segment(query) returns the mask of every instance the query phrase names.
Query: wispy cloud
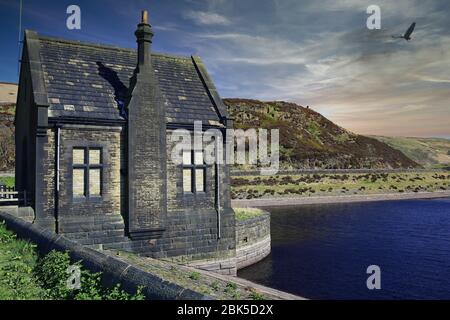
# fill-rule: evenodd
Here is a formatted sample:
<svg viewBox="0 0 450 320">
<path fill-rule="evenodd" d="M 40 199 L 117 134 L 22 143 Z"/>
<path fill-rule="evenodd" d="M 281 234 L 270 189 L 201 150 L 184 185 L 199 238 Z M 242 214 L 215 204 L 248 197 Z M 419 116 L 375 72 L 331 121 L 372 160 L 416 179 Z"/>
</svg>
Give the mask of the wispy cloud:
<svg viewBox="0 0 450 320">
<path fill-rule="evenodd" d="M 232 26 L 224 32 L 212 32 L 206 29 L 195 32 L 187 38 L 190 46 L 194 47 L 206 62 L 218 84 L 223 96 L 230 96 L 277 100 L 287 100 L 311 106 L 350 130 L 365 134 L 417 135 L 433 135 L 450 136 L 450 109 L 448 103 L 450 96 L 448 70 L 450 63 L 450 35 L 445 31 L 450 26 L 442 14 L 444 2 L 436 0 L 416 1 L 380 2 L 384 29 L 373 31 L 365 29 L 366 1 L 349 0 L 338 3 L 334 1 L 293 3 L 289 7 L 285 1 L 278 1 L 274 17 L 264 16 L 268 21 L 264 23 L 256 19 Z M 411 42 L 390 38 L 394 34 L 404 31 L 413 20 L 418 23 Z M 305 24 L 301 18 L 305 12 L 318 20 L 314 23 Z M 336 12 L 344 17 L 342 21 L 337 19 Z M 292 13 L 299 15 L 289 20 Z M 252 29 L 247 26 L 251 23 L 255 24 Z M 240 14 L 234 15 L 239 21 Z"/>
<path fill-rule="evenodd" d="M 201 25 L 218 25 L 225 26 L 231 24 L 230 20 L 226 17 L 217 13 L 212 12 L 200 11 L 196 11 L 190 10 L 186 12 L 185 11 L 184 16 L 185 18 L 190 20 L 196 24 Z"/>
<path fill-rule="evenodd" d="M 65 4 L 55 5 L 51 0 L 41 0 L 38 5 L 31 1 L 26 7 L 26 21 L 33 21 L 31 27 L 41 32 L 61 36 L 132 47 L 136 45 L 133 34 L 141 9 L 149 9 L 151 23 L 155 32 L 153 50 L 185 55 L 196 54 L 201 56 L 223 97 L 244 97 L 271 100 L 286 100 L 310 106 L 345 128 L 364 134 L 440 136 L 450 136 L 450 80 L 449 76 L 450 56 L 450 21 L 448 17 L 450 2 L 443 0 L 377 0 L 375 4 L 370 0 L 179 0 L 175 5 L 170 1 L 154 0 L 149 6 L 149 0 L 131 0 L 124 2 L 78 0 L 83 10 L 83 30 L 75 33 L 65 30 Z M 381 7 L 381 30 L 366 30 L 367 8 L 372 3 Z M 391 35 L 402 34 L 414 20 L 417 24 L 412 41 L 392 39 Z M 0 4 L 11 10 L 12 3 L 0 0 Z M 11 15 L 0 11 L 5 21 Z M 15 35 L 10 42 L 17 45 Z M 8 69 L 5 63 L 0 69 Z M 17 23 L 9 19 L 12 26 Z"/>
</svg>

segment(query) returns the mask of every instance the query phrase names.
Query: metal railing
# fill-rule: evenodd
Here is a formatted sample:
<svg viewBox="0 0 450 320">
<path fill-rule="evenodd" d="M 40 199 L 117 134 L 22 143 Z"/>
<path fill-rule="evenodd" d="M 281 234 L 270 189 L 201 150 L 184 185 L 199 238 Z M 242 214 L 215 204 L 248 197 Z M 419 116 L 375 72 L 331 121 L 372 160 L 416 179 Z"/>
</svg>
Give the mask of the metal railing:
<svg viewBox="0 0 450 320">
<path fill-rule="evenodd" d="M 21 191 L 15 191 L 14 187 L 9 187 L 5 185 L 0 185 L 0 206 L 5 205 L 16 205 L 21 204 L 26 206 L 27 204 L 27 192 L 25 191 L 19 192 Z"/>
</svg>

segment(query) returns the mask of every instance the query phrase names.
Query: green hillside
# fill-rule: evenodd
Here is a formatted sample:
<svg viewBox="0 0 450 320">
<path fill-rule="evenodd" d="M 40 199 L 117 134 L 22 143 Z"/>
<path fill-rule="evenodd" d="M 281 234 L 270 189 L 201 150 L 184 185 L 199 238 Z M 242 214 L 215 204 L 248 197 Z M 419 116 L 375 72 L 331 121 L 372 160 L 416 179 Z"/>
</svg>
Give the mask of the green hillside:
<svg viewBox="0 0 450 320">
<path fill-rule="evenodd" d="M 375 136 L 373 137 L 383 142 L 398 150 L 402 151 L 409 158 L 426 167 L 434 168 L 445 167 L 450 167 L 450 139 L 434 138 L 425 138 L 403 137 L 393 137 Z"/>
</svg>

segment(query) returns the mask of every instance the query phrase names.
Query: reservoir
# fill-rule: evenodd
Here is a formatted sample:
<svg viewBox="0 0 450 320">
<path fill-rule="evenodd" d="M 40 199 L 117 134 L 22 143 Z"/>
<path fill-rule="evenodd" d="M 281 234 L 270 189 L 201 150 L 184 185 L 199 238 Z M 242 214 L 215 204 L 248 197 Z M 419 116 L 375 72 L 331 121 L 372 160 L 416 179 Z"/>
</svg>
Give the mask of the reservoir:
<svg viewBox="0 0 450 320">
<path fill-rule="evenodd" d="M 450 199 L 433 199 L 429 200 L 407 200 L 296 206 L 266 208 L 271 214 L 272 253 L 260 262 L 238 272 L 237 276 L 268 286 L 312 299 L 450 299 Z M 381 271 L 381 290 L 368 290 L 366 283 L 369 276 L 366 272 L 369 265 L 378 265 Z"/>
</svg>

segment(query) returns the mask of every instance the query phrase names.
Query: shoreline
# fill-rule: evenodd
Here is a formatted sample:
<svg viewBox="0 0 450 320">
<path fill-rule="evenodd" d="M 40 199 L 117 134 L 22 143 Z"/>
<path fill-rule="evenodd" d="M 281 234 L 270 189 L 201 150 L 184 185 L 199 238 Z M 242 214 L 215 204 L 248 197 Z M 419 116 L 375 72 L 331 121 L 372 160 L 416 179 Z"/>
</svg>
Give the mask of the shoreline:
<svg viewBox="0 0 450 320">
<path fill-rule="evenodd" d="M 247 199 L 239 199 L 231 200 L 232 207 L 260 207 L 291 206 L 296 205 L 319 204 L 349 203 L 362 202 L 383 201 L 417 199 L 424 199 L 445 198 L 450 197 L 450 190 L 445 191 L 426 192 L 408 193 L 404 193 L 368 194 L 340 196 L 325 196 L 303 197 L 287 197 L 269 198 Z"/>
</svg>

